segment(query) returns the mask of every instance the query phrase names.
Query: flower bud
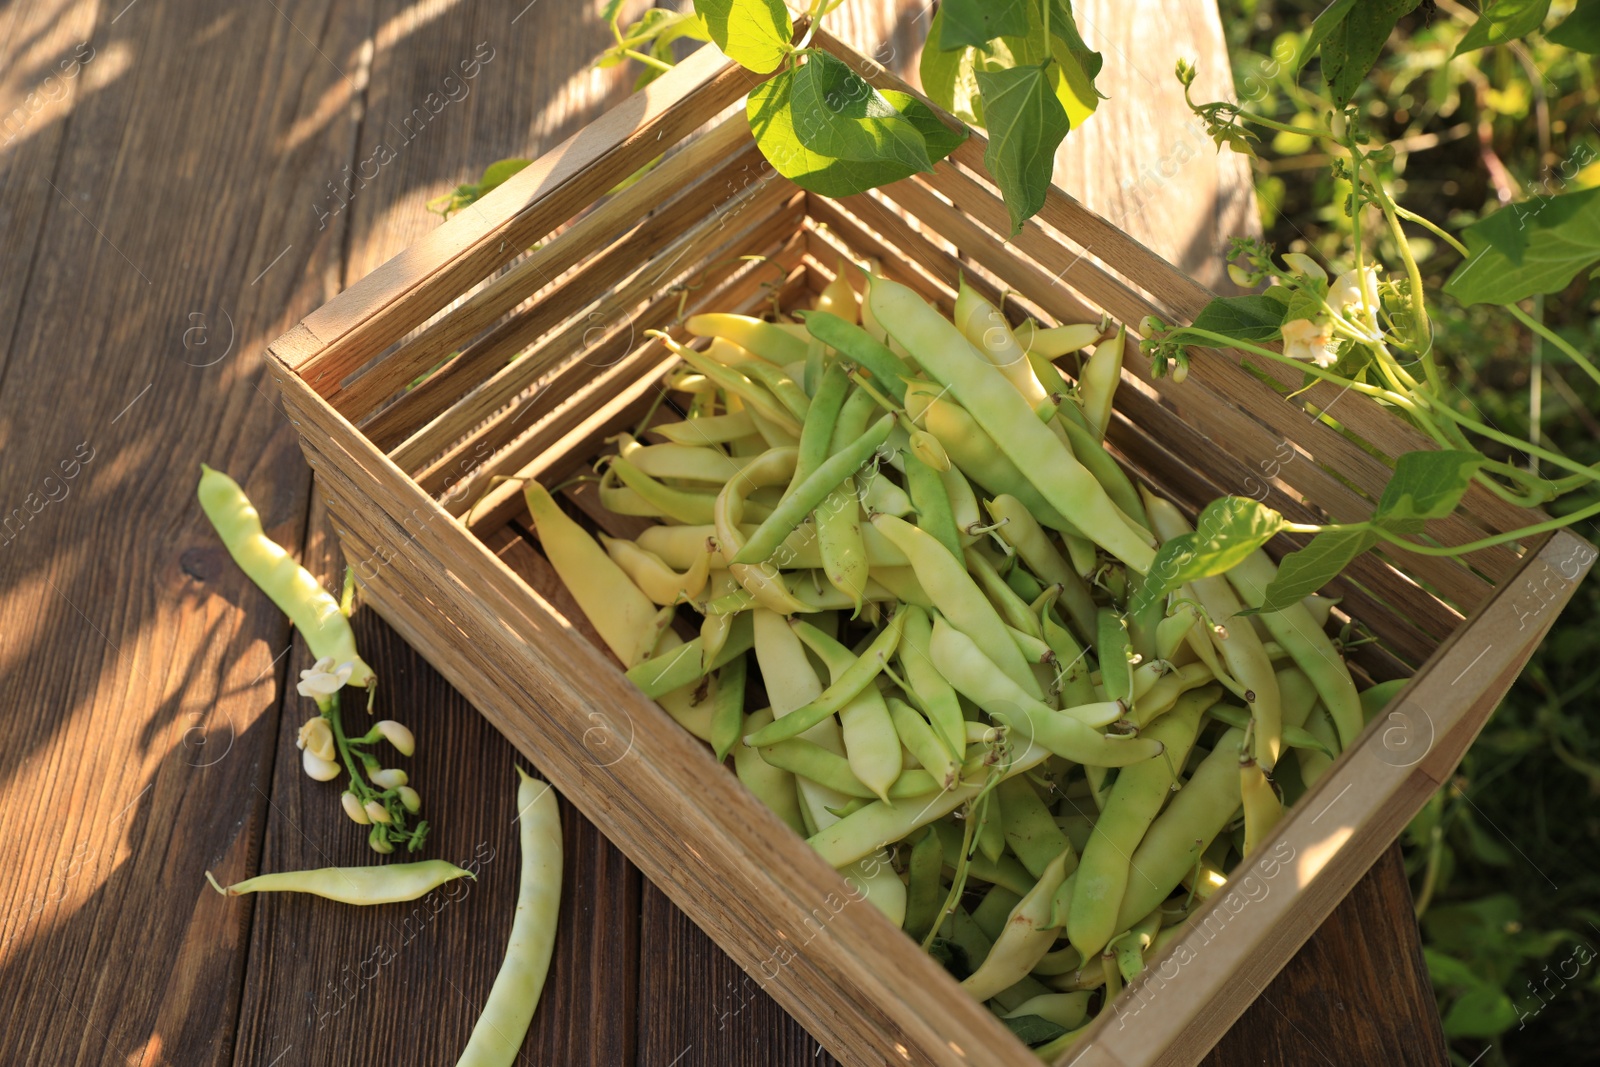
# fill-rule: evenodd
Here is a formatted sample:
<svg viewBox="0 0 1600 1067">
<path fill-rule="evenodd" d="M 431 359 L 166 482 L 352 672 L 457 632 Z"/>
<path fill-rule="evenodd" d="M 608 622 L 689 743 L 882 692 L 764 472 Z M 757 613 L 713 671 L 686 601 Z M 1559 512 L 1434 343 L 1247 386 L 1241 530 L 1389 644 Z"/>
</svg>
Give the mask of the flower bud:
<svg viewBox="0 0 1600 1067">
<path fill-rule="evenodd" d="M 1235 285 L 1245 288 L 1253 287 L 1256 283 L 1255 277 L 1241 266 L 1237 264 L 1229 264 L 1227 268 L 1228 275 Z"/>
<path fill-rule="evenodd" d="M 382 827 L 374 826 L 369 835 L 369 846 L 376 852 L 380 854 L 391 854 L 394 850 L 394 846 L 389 840 Z"/>
<path fill-rule="evenodd" d="M 408 777 L 404 770 L 389 768 L 371 772 L 369 776 L 373 783 L 381 789 L 394 789 L 408 784 Z"/>
<path fill-rule="evenodd" d="M 1138 331 L 1142 336 L 1149 338 L 1165 329 L 1165 324 L 1157 317 L 1153 315 L 1147 315 L 1142 318 L 1138 327 Z"/>
<path fill-rule="evenodd" d="M 1282 259 L 1292 272 L 1310 278 L 1321 281 L 1327 281 L 1327 275 L 1324 269 L 1309 256 L 1303 253 L 1292 252 L 1283 254 Z"/>
<path fill-rule="evenodd" d="M 338 756 L 333 735 L 327 719 L 320 715 L 307 720 L 298 731 L 297 746 L 301 749 L 312 753 L 324 761 L 334 762 Z"/>
<path fill-rule="evenodd" d="M 306 773 L 315 780 L 324 782 L 333 780 L 339 776 L 341 769 L 339 764 L 322 758 L 309 749 L 302 750 L 302 765 Z"/>
<path fill-rule="evenodd" d="M 420 795 L 412 788 L 408 786 L 400 786 L 397 791 L 402 804 L 408 812 L 415 814 L 420 811 L 421 805 Z"/>
<path fill-rule="evenodd" d="M 345 791 L 340 798 L 344 810 L 351 820 L 360 825 L 368 825 L 371 821 L 367 815 L 359 798 L 353 792 Z"/>
<path fill-rule="evenodd" d="M 408 728 L 394 720 L 381 720 L 374 726 L 390 744 L 404 756 L 412 756 L 415 748 L 414 736 Z"/>
<path fill-rule="evenodd" d="M 373 823 L 387 824 L 391 822 L 391 817 L 384 804 L 376 800 L 368 800 L 364 806 L 364 811 Z"/>
</svg>

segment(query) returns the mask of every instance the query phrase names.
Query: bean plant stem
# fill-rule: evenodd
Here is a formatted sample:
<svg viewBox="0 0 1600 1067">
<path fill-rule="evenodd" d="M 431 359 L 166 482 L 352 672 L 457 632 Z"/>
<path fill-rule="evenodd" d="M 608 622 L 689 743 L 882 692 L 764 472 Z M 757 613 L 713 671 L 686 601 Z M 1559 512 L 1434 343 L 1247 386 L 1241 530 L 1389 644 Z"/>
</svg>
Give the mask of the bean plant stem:
<svg viewBox="0 0 1600 1067">
<path fill-rule="evenodd" d="M 1548 343 L 1556 347 L 1570 358 L 1593 380 L 1600 384 L 1600 369 L 1577 349 L 1535 317 L 1530 315 L 1515 303 L 1505 305 L 1508 312 L 1531 331 Z"/>
</svg>

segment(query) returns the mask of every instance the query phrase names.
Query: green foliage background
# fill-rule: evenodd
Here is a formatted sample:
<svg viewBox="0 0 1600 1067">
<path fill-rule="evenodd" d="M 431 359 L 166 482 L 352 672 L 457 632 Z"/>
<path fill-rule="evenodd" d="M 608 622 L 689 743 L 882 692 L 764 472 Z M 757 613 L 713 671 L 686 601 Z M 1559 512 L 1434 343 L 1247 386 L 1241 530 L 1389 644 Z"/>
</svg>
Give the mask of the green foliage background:
<svg viewBox="0 0 1600 1067">
<path fill-rule="evenodd" d="M 1428 957 L 1455 1060 L 1460 1064 L 1575 1064 L 1600 1060 L 1600 743 L 1600 580 L 1589 579 L 1473 748 L 1456 778 L 1410 826 L 1404 839 Z M 1354 96 L 1377 143 L 1393 143 L 1395 192 L 1400 203 L 1457 229 L 1501 207 L 1600 184 L 1600 76 L 1595 57 L 1554 45 L 1539 33 L 1451 58 L 1479 12 L 1448 0 L 1435 0 L 1404 16 Z M 1512 433 L 1537 425 L 1544 440 L 1584 463 L 1600 462 L 1600 387 L 1541 352 L 1538 341 L 1487 306 L 1460 308 L 1448 300 L 1436 302 L 1437 347 L 1466 405 Z M 1349 191 L 1329 173 L 1326 158 L 1305 139 L 1282 133 L 1259 147 L 1256 181 L 1267 238 L 1280 251 L 1312 252 L 1325 259 L 1348 259 L 1351 225 L 1343 204 Z M 1307 105 L 1290 66 L 1301 40 L 1325 4 L 1311 0 L 1220 0 L 1240 102 L 1250 110 L 1291 124 Z M 1523 304 L 1569 341 L 1591 355 L 1600 347 L 1600 282 L 1581 274 L 1564 292 Z M 1442 253 L 1422 263 L 1429 289 L 1440 287 L 1458 257 Z M 1563 514 L 1593 502 L 1579 493 L 1556 506 Z M 1557 2 L 1544 26 L 1553 27 L 1574 5 Z M 1319 86 L 1315 59 L 1299 81 Z M 1576 532 L 1600 541 L 1600 530 L 1585 523 Z M 1417 230 L 1412 247 L 1434 246 Z M 1393 263 L 1393 249 L 1375 249 Z"/>
</svg>

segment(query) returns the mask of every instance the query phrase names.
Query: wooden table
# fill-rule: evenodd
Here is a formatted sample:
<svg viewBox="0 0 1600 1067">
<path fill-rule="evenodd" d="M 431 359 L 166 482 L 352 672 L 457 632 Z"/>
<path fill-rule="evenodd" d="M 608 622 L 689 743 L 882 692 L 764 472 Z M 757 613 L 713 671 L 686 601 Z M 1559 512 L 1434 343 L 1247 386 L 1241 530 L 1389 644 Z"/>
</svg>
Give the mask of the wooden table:
<svg viewBox="0 0 1600 1067">
<path fill-rule="evenodd" d="M 511 919 L 516 863 L 510 746 L 370 612 L 357 614 L 362 649 L 385 677 L 378 710 L 413 726 L 420 749 L 408 766 L 438 829 L 429 854 L 477 864 L 478 880 L 435 906 L 353 910 L 312 898 L 221 899 L 202 877 L 370 861 L 362 834 L 341 815 L 334 790 L 300 773 L 294 732 L 311 710 L 292 685 L 308 658 L 282 619 L 229 562 L 193 500 L 201 460 L 245 482 L 272 534 L 321 575 L 338 575 L 327 519 L 259 358 L 264 343 L 437 223 L 421 205 L 498 157 L 551 147 L 625 90 L 624 78 L 586 66 L 607 38 L 592 1 L 266 0 L 220 5 L 191 0 L 14 0 L 0 7 L 0 614 L 0 1060 L 34 1065 L 454 1063 L 497 969 Z M 568 872 L 556 961 L 522 1064 L 671 1065 L 825 1063 L 816 1046 L 587 824 L 568 811 Z M 1391 851 L 1260 998 L 1208 1063 L 1445 1063 L 1398 855 Z M 1095 172 L 1092 145 L 1124 147 L 1171 116 L 1171 44 L 1207 49 L 1212 77 L 1226 78 L 1214 11 L 1172 0 L 1081 5 L 1091 39 L 1116 44 L 1139 61 L 1107 62 L 1112 101 L 1062 160 L 1069 188 L 1198 267 L 1249 201 L 1203 144 L 1153 213 L 1135 187 L 1073 180 Z M 912 57 L 922 27 L 887 36 L 888 17 L 874 13 L 844 28 L 899 67 Z M 1217 192 L 1216 212 L 1173 211 L 1198 184 Z M 1166 92 L 1154 113 L 1136 105 Z"/>
</svg>

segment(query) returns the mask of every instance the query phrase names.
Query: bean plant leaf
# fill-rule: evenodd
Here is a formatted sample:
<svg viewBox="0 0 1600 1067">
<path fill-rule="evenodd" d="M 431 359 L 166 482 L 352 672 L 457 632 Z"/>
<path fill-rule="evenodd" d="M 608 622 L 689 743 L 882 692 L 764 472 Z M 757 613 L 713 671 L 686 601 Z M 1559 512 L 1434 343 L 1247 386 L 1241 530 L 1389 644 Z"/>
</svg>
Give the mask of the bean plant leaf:
<svg viewBox="0 0 1600 1067">
<path fill-rule="evenodd" d="M 1290 311 L 1290 305 L 1274 295 L 1252 294 L 1243 296 L 1216 298 L 1206 305 L 1192 323 L 1192 328 L 1210 331 L 1245 341 L 1259 341 L 1276 339 Z"/>
<path fill-rule="evenodd" d="M 1545 34 L 1546 41 L 1586 54 L 1600 54 L 1600 0 L 1578 0 L 1577 6 L 1568 17 Z"/>
<path fill-rule="evenodd" d="M 1492 1038 L 1508 1030 L 1517 1023 L 1519 1015 L 1509 996 L 1502 989 L 1484 986 L 1469 989 L 1458 998 L 1444 1016 L 1443 1027 L 1447 1038 Z"/>
<path fill-rule="evenodd" d="M 1482 10 L 1479 18 L 1468 30 L 1454 51 L 1456 56 L 1488 46 L 1506 44 L 1540 28 L 1549 10 L 1551 0 L 1497 0 Z"/>
<path fill-rule="evenodd" d="M 1044 65 L 993 71 L 979 70 L 976 75 L 982 96 L 989 137 L 984 164 L 1000 188 L 1009 213 L 1013 235 L 1043 206 L 1053 173 L 1055 151 L 1070 129 L 1069 118 L 1056 96 Z"/>
<path fill-rule="evenodd" d="M 1072 127 L 1076 128 L 1097 109 L 1099 101 L 1106 98 L 1094 85 L 1103 59 L 1098 52 L 1077 52 L 1070 43 L 1052 35 L 1051 55 L 1055 62 L 1048 69 L 1057 98 L 1062 105 Z"/>
<path fill-rule="evenodd" d="M 1001 1020 L 1021 1042 L 1031 1048 L 1046 1043 L 1068 1032 L 1066 1028 L 1037 1015 L 1030 1014 L 1011 1018 L 1005 1018 Z"/>
<path fill-rule="evenodd" d="M 1323 78 L 1337 106 L 1342 107 L 1347 104 L 1379 56 L 1384 45 L 1398 20 L 1416 8 L 1421 0 L 1357 0 L 1321 41 L 1320 53 Z"/>
<path fill-rule="evenodd" d="M 794 72 L 783 71 L 750 91 L 746 112 L 758 146 L 777 172 L 801 187 L 828 197 L 844 197 L 909 177 L 914 169 L 889 161 L 850 162 L 819 154 L 807 148 L 796 134 L 791 100 Z M 943 158 L 964 140 L 967 132 L 948 129 L 927 105 L 906 94 L 884 90 L 883 97 L 922 133 L 931 159 Z"/>
<path fill-rule="evenodd" d="M 983 127 L 983 109 L 975 73 L 980 54 L 976 49 L 969 47 L 948 51 L 935 47 L 925 47 L 922 52 L 919 69 L 923 90 L 933 101 L 963 121 L 978 127 Z M 935 14 L 929 29 L 929 40 L 937 40 L 944 15 L 942 10 Z"/>
<path fill-rule="evenodd" d="M 1284 520 L 1278 512 L 1247 497 L 1230 496 L 1213 501 L 1199 514 L 1194 531 L 1169 539 L 1160 546 L 1143 582 L 1129 607 L 1130 614 L 1138 615 L 1187 582 L 1225 573 L 1264 545 L 1283 528 Z"/>
<path fill-rule="evenodd" d="M 1557 292 L 1565 288 L 1579 272 L 1600 261 L 1600 187 L 1543 197 L 1506 207 L 1467 227 L 1462 234 L 1470 254 L 1446 282 L 1444 292 L 1465 304 L 1485 303 L 1507 305 L 1534 295 Z"/>
<path fill-rule="evenodd" d="M 1339 574 L 1358 556 L 1377 542 L 1377 536 L 1365 530 L 1319 532 L 1305 547 L 1284 557 L 1280 563 L 1277 576 L 1267 587 L 1259 612 L 1278 611 L 1297 602 L 1320 589 Z"/>
<path fill-rule="evenodd" d="M 1032 0 L 947 0 L 939 6 L 943 18 L 937 36 L 930 35 L 941 51 L 949 51 L 968 46 L 982 46 L 997 37 L 1025 35 L 1029 30 L 1028 9 Z"/>
<path fill-rule="evenodd" d="M 1470 485 L 1473 477 L 1486 461 L 1478 452 L 1458 450 L 1410 451 L 1399 457 L 1395 471 L 1385 488 L 1373 519 L 1395 533 L 1416 534 L 1421 532 L 1426 521 L 1446 517 L 1453 512 Z"/>
<path fill-rule="evenodd" d="M 467 207 L 481 199 L 531 163 L 529 159 L 509 158 L 488 165 L 477 183 L 459 185 L 454 191 L 429 201 L 426 206 L 430 210 L 438 213 L 447 218 L 453 213 Z"/>
<path fill-rule="evenodd" d="M 796 132 L 802 144 L 814 153 L 848 161 L 867 163 L 893 163 L 917 172 L 933 169 L 923 134 L 878 92 L 843 61 L 827 53 L 813 52 L 795 75 L 791 92 L 791 107 Z"/>
<path fill-rule="evenodd" d="M 617 18 L 623 5 L 624 0 L 608 0 L 603 6 L 601 14 L 603 19 L 608 23 Z"/>
<path fill-rule="evenodd" d="M 757 73 L 770 73 L 776 69 L 792 49 L 793 24 L 783 0 L 695 0 L 694 9 L 704 20 L 712 40 L 730 59 Z"/>
<path fill-rule="evenodd" d="M 1357 0 L 1335 0 L 1320 13 L 1313 23 L 1307 38 L 1296 55 L 1291 73 L 1298 75 L 1311 55 L 1315 54 L 1331 34 L 1340 27 Z"/>
</svg>

